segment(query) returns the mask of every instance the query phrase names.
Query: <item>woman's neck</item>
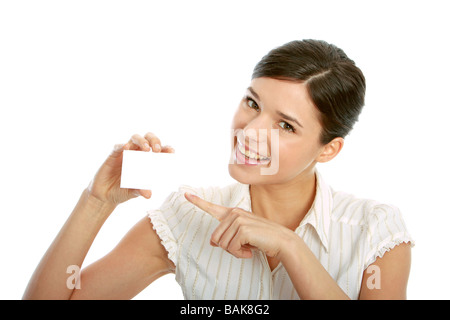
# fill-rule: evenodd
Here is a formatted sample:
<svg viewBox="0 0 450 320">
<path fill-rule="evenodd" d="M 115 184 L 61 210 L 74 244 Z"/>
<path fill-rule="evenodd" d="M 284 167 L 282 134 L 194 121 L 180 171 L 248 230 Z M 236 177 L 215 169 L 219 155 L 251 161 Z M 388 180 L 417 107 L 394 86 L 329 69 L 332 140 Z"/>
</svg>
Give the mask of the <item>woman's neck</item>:
<svg viewBox="0 0 450 320">
<path fill-rule="evenodd" d="M 314 201 L 316 192 L 316 181 L 315 170 L 311 170 L 311 172 L 303 173 L 286 183 L 282 184 L 260 185 L 250 185 L 250 191 L 252 210 L 256 215 L 263 217 L 280 224 L 292 230 L 296 229 L 304 217 L 310 209 Z"/>
</svg>

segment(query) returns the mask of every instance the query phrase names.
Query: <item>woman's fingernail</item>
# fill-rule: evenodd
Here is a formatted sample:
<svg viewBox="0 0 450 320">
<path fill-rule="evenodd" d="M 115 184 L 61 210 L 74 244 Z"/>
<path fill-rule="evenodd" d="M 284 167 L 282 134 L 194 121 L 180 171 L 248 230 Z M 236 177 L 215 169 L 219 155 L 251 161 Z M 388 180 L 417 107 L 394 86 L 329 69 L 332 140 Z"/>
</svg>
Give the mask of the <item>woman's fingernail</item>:
<svg viewBox="0 0 450 320">
<path fill-rule="evenodd" d="M 161 149 L 161 146 L 159 144 L 155 144 L 154 149 L 158 151 L 162 150 Z"/>
<path fill-rule="evenodd" d="M 194 196 L 194 195 L 188 192 L 185 192 L 185 196 L 190 199 L 191 199 L 196 196 Z"/>
</svg>

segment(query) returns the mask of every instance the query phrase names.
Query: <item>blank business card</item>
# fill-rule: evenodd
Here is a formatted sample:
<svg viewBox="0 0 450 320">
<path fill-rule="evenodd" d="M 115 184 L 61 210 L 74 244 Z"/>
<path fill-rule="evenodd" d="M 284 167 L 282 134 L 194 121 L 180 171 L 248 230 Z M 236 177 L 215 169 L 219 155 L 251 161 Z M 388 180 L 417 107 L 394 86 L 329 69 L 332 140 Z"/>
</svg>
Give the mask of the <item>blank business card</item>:
<svg viewBox="0 0 450 320">
<path fill-rule="evenodd" d="M 176 178 L 180 170 L 179 163 L 177 163 L 177 156 L 173 153 L 159 153 L 128 150 L 123 150 L 123 158 L 120 188 L 143 189 L 147 189 L 154 190 L 160 186 L 167 187 L 177 183 Z"/>
</svg>

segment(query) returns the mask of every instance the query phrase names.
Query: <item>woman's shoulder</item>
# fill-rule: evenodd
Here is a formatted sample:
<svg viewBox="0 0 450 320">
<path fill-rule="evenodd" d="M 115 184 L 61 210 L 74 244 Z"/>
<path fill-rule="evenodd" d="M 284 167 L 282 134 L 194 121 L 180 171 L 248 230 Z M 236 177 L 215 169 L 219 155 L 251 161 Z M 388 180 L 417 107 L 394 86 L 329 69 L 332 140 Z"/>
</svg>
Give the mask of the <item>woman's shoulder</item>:
<svg viewBox="0 0 450 320">
<path fill-rule="evenodd" d="M 340 191 L 333 191 L 333 211 L 332 216 L 334 221 L 347 222 L 368 227 L 374 226 L 382 221 L 401 221 L 403 225 L 402 215 L 398 207 L 392 204 L 385 203 L 372 199 L 358 197 L 352 194 Z"/>
<path fill-rule="evenodd" d="M 410 243 L 413 247 L 415 242 L 409 233 L 402 215 L 398 207 L 394 205 L 380 202 L 372 199 L 359 198 L 351 194 L 343 192 L 333 192 L 333 206 L 332 221 L 360 227 L 362 236 L 364 237 L 365 252 L 364 267 L 365 268 L 375 261 L 377 257 L 382 257 L 385 253 L 401 243 Z"/>
</svg>

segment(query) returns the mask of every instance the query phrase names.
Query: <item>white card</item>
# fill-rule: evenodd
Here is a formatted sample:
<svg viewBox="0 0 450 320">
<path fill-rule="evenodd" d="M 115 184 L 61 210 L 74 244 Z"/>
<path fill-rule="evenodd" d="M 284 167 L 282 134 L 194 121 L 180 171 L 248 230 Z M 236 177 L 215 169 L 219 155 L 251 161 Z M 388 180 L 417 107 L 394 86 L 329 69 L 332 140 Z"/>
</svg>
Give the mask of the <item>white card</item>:
<svg viewBox="0 0 450 320">
<path fill-rule="evenodd" d="M 121 178 L 121 188 L 144 189 L 154 190 L 160 187 L 174 187 L 179 183 L 178 178 L 181 169 L 177 160 L 177 156 L 173 153 L 159 153 L 128 150 L 123 150 L 123 158 Z"/>
</svg>

